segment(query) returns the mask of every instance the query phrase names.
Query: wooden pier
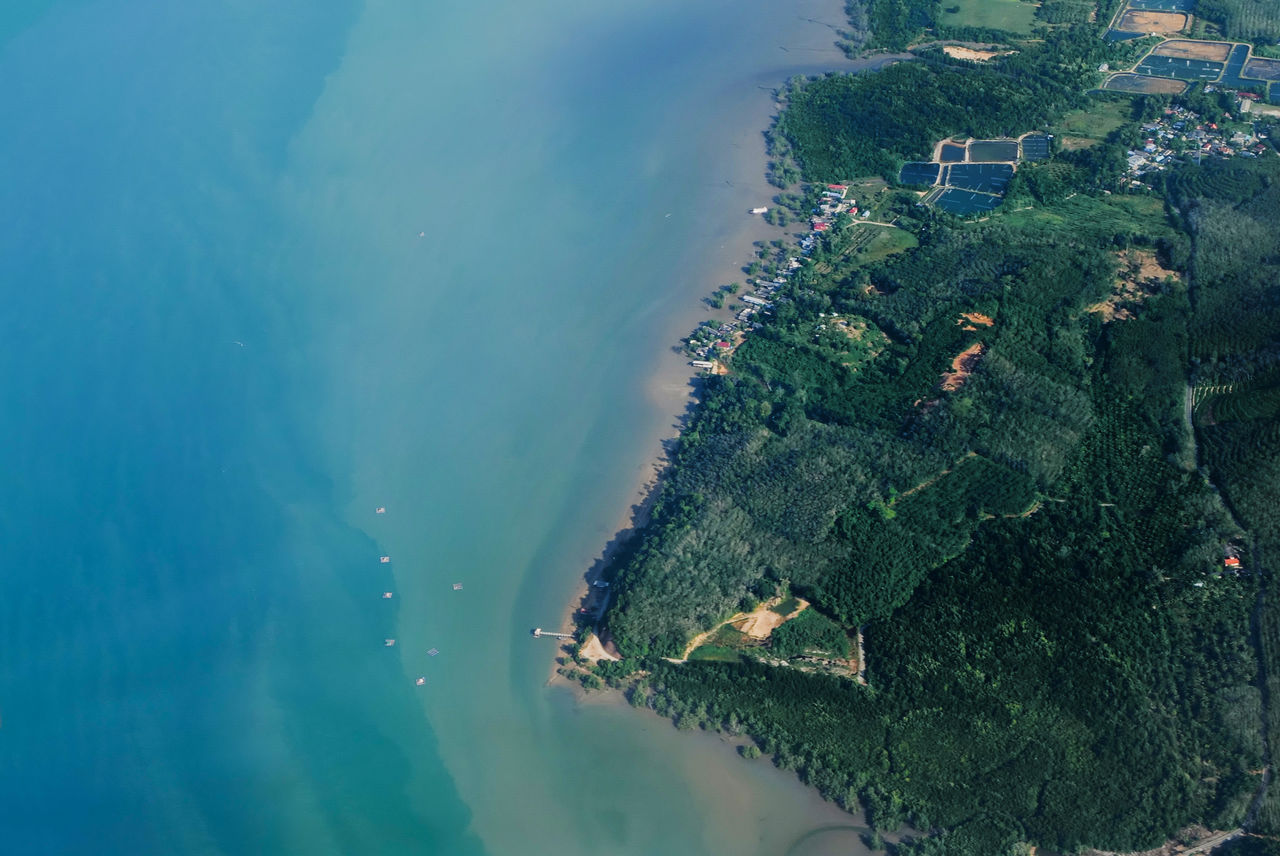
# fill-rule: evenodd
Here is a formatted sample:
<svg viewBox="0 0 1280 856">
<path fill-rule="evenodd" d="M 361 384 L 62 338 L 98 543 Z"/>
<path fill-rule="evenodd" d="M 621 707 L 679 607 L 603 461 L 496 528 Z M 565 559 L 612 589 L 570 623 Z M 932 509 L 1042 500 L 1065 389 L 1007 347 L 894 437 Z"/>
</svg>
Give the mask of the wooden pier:
<svg viewBox="0 0 1280 856">
<path fill-rule="evenodd" d="M 545 631 L 540 628 L 536 628 L 532 631 L 532 635 L 536 638 L 547 637 L 562 639 L 572 639 L 574 638 L 573 634 Z"/>
</svg>

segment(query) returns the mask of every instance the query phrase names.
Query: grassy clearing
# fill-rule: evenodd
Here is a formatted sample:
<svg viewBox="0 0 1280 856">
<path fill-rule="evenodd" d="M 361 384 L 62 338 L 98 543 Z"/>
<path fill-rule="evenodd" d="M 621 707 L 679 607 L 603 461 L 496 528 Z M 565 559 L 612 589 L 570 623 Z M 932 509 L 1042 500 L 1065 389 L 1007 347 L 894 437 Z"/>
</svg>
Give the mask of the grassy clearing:
<svg viewBox="0 0 1280 856">
<path fill-rule="evenodd" d="M 737 662 L 742 659 L 737 650 L 710 645 L 704 645 L 691 652 L 688 659 L 694 661 L 729 662 Z"/>
<path fill-rule="evenodd" d="M 1054 133 L 1060 137 L 1064 148 L 1085 148 L 1105 139 L 1108 135 L 1127 122 L 1132 109 L 1132 102 L 1127 100 L 1097 99 L 1089 109 L 1072 111 L 1064 116 L 1054 129 Z"/>
<path fill-rule="evenodd" d="M 882 227 L 867 227 L 875 230 L 870 240 L 864 246 L 860 259 L 862 263 L 876 262 L 895 254 L 917 246 L 919 242 L 915 235 L 902 229 Z"/>
<path fill-rule="evenodd" d="M 820 274 L 833 276 L 833 280 L 838 280 L 853 270 L 866 264 L 875 262 L 918 245 L 918 239 L 911 233 L 896 227 L 855 223 L 849 227 L 844 248 L 839 256 L 816 263 L 814 269 Z"/>
<path fill-rule="evenodd" d="M 1019 227 L 1034 224 L 1051 227 L 1061 227 L 1063 232 L 1086 231 L 1099 234 L 1132 231 L 1155 237 L 1169 234 L 1173 231 L 1166 221 L 1162 199 L 1155 197 L 1118 195 L 1098 197 L 1078 195 L 1047 208 L 1038 207 L 1006 212 L 1000 215 L 1002 222 Z"/>
<path fill-rule="evenodd" d="M 732 626 L 727 624 L 717 629 L 707 641 L 708 646 L 729 649 L 737 649 L 753 643 L 753 639 Z"/>
<path fill-rule="evenodd" d="M 1019 0 L 944 0 L 938 21 L 941 26 L 961 27 L 965 26 L 995 28 L 1021 34 L 1030 34 L 1033 27 L 1041 23 L 1034 18 L 1037 5 Z"/>
</svg>

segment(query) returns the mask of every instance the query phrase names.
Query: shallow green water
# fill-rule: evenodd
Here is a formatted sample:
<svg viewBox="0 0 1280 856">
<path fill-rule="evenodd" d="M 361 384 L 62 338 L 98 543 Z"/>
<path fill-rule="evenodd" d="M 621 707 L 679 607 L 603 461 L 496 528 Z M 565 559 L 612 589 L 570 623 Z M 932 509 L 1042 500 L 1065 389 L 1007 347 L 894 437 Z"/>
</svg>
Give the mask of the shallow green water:
<svg viewBox="0 0 1280 856">
<path fill-rule="evenodd" d="M 853 821 L 769 767 L 742 761 L 715 737 L 679 734 L 662 720 L 544 686 L 552 647 L 527 631 L 557 622 L 582 573 L 617 526 L 679 395 L 654 403 L 645 390 L 676 359 L 666 353 L 740 236 L 743 211 L 759 199 L 759 128 L 768 110 L 767 89 L 791 73 L 838 61 L 832 47 L 835 0 L 473 3 L 66 0 L 0 15 L 0 105 L 11 123 L 0 141 L 0 283 L 0 459 L 7 489 L 0 505 L 0 827 L 13 853 L 752 853 L 821 852 L 808 832 Z"/>
</svg>

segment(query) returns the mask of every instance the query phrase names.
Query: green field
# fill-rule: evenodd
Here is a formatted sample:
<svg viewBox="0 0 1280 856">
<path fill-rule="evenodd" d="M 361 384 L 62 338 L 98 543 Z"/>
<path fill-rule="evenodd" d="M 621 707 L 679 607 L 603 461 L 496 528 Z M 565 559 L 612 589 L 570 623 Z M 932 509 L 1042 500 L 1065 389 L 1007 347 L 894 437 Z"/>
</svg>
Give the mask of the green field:
<svg viewBox="0 0 1280 856">
<path fill-rule="evenodd" d="M 1061 229 L 1063 233 L 1086 232 L 1097 234 L 1113 231 L 1117 233 L 1136 232 L 1157 238 L 1172 232 L 1166 221 L 1162 199 L 1157 197 L 1125 196 L 1096 197 L 1079 195 L 1054 205 L 1050 208 L 1040 207 L 1008 212 L 1001 215 L 1002 222 L 1019 227 L 1036 223 Z"/>
<path fill-rule="evenodd" d="M 944 0 L 937 22 L 943 27 L 981 27 L 1001 29 L 1020 34 L 1030 34 L 1033 27 L 1040 23 L 1035 17 L 1037 5 L 1019 0 Z"/>
<path fill-rule="evenodd" d="M 873 230 L 870 240 L 863 247 L 863 252 L 860 257 L 863 264 L 880 261 L 889 256 L 917 246 L 919 242 L 915 235 L 902 229 L 870 226 L 864 227 Z"/>
<path fill-rule="evenodd" d="M 1132 101 L 1127 99 L 1097 99 L 1088 110 L 1075 110 L 1068 113 L 1057 123 L 1053 130 L 1062 140 L 1064 148 L 1080 148 L 1102 140 L 1126 122 L 1133 108 Z"/>
<path fill-rule="evenodd" d="M 691 652 L 688 658 L 692 661 L 717 662 L 739 662 L 742 658 L 736 649 L 708 645 L 704 645 Z"/>
</svg>

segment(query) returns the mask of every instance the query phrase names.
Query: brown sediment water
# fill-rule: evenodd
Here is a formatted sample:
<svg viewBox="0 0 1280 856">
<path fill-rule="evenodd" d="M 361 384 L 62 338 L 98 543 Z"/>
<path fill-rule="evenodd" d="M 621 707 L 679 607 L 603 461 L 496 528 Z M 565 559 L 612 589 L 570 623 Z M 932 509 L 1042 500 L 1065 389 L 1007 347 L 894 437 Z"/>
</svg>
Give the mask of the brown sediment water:
<svg viewBox="0 0 1280 856">
<path fill-rule="evenodd" d="M 764 138 L 774 107 L 772 91 L 790 76 L 851 67 L 834 45 L 844 5 L 838 0 L 717 0 L 616 5 L 570 0 L 502 5 L 496 17 L 470 8 L 427 13 L 405 0 L 369 5 L 352 33 L 348 62 L 331 77 L 310 133 L 295 141 L 300 209 L 317 218 L 314 265 L 334 286 L 332 336 L 318 355 L 326 379 L 315 415 L 351 521 L 394 558 L 397 647 L 407 686 L 425 677 L 417 696 L 422 721 L 388 712 L 383 728 L 393 744 L 415 729 L 428 729 L 469 817 L 468 829 L 490 853 L 775 854 L 817 829 L 859 823 L 786 772 L 740 758 L 732 745 L 713 735 L 691 735 L 615 701 L 589 700 L 545 683 L 556 640 L 531 636 L 533 627 L 553 630 L 604 546 L 616 535 L 689 401 L 691 370 L 678 342 L 707 311 L 700 300 L 722 282 L 740 281 L 754 241 L 784 234 L 746 212 L 777 192 L 764 183 Z M 442 784 L 405 756 L 403 791 L 414 804 L 429 805 Z M 374 270 L 343 256 L 353 242 L 382 249 Z M 373 81 L 408 78 L 414 83 L 368 96 Z M 332 140 L 346 135 L 349 150 L 334 153 Z M 375 137 L 363 129 L 391 123 Z"/>
</svg>

